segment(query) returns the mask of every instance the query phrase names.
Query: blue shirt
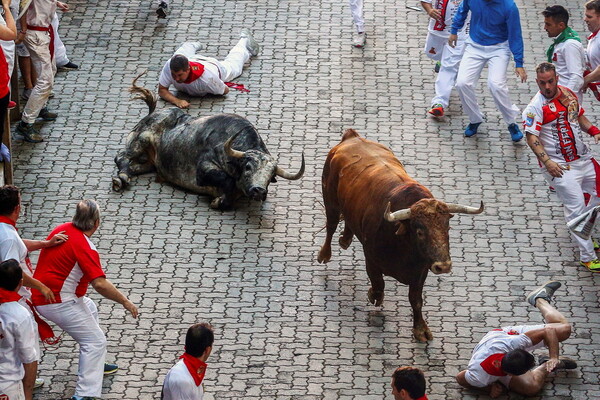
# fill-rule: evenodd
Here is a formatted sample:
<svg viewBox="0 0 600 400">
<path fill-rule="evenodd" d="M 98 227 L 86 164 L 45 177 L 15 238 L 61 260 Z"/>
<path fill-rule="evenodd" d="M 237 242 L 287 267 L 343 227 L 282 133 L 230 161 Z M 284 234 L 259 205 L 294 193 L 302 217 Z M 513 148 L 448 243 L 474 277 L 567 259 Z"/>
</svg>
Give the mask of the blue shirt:
<svg viewBox="0 0 600 400">
<path fill-rule="evenodd" d="M 455 15 L 451 29 L 451 34 L 456 34 L 463 26 L 470 10 L 471 13 L 470 34 L 471 40 L 480 45 L 487 46 L 494 45 L 508 41 L 516 63 L 516 67 L 523 67 L 523 42 L 519 12 L 514 0 L 463 0 Z"/>
</svg>

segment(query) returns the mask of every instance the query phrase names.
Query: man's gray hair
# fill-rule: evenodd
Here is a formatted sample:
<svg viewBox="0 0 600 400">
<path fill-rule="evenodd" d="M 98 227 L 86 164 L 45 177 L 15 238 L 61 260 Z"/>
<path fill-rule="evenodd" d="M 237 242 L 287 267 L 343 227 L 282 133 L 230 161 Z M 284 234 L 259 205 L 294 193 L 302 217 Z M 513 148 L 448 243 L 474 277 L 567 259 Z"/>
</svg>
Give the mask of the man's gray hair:
<svg viewBox="0 0 600 400">
<path fill-rule="evenodd" d="M 94 228 L 95 224 L 99 220 L 100 216 L 99 208 L 97 203 L 94 200 L 86 199 L 79 202 L 77 206 L 75 214 L 72 221 L 73 225 L 78 229 L 82 231 L 88 231 Z"/>
</svg>

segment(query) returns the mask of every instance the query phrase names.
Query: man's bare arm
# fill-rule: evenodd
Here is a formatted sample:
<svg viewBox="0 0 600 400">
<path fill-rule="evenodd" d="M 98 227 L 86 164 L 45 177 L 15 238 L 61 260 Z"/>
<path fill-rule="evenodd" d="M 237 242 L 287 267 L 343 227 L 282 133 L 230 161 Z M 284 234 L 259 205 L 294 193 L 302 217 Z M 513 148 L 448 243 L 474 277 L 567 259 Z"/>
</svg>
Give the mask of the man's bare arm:
<svg viewBox="0 0 600 400">
<path fill-rule="evenodd" d="M 178 107 L 183 109 L 188 108 L 190 104 L 185 100 L 180 99 L 173 95 L 168 89 L 168 88 L 163 86 L 159 84 L 158 87 L 158 93 L 161 98 L 166 101 Z"/>
<path fill-rule="evenodd" d="M 549 173 L 554 177 L 561 177 L 563 173 L 562 167 L 557 163 L 551 160 L 540 141 L 538 137 L 530 133 L 526 133 L 526 137 L 528 145 L 532 150 L 538 159 L 546 168 Z"/>
<path fill-rule="evenodd" d="M 22 382 L 26 400 L 32 400 L 33 396 L 33 391 L 36 377 L 37 373 L 37 361 L 34 362 L 23 364 L 25 374 Z"/>
<path fill-rule="evenodd" d="M 94 279 L 91 283 L 93 288 L 100 294 L 106 298 L 114 301 L 122 305 L 128 311 L 129 311 L 134 318 L 138 318 L 138 311 L 136 306 L 125 296 L 107 279 L 103 277 Z"/>
</svg>

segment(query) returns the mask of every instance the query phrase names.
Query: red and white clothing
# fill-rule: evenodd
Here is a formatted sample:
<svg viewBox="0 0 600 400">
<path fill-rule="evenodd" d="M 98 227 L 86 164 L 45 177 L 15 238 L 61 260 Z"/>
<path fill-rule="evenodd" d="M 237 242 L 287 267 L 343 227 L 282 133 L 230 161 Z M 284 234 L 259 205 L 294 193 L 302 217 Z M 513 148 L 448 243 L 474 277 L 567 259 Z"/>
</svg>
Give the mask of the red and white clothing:
<svg viewBox="0 0 600 400">
<path fill-rule="evenodd" d="M 26 17 L 27 24 L 27 28 L 24 42 L 28 50 L 31 57 L 32 65 L 36 72 L 37 76 L 36 84 L 32 91 L 23 111 L 22 117 L 22 121 L 26 123 L 34 123 L 39 114 L 40 110 L 45 106 L 53 87 L 54 79 L 56 72 L 56 63 L 53 54 L 54 50 L 51 46 L 53 42 L 53 29 L 51 25 L 53 16 L 56 11 L 56 0 L 33 0 L 29 6 Z"/>
<path fill-rule="evenodd" d="M 251 55 L 246 46 L 248 38 L 241 38 L 236 45 L 229 53 L 225 60 L 219 61 L 214 58 L 202 56 L 196 54 L 200 46 L 197 42 L 185 42 L 173 55 L 181 54 L 188 58 L 190 62 L 191 71 L 187 81 L 183 83 L 176 82 L 171 75 L 170 60 L 166 62 L 161 72 L 159 79 L 159 84 L 164 87 L 168 88 L 172 85 L 178 90 L 194 96 L 202 96 L 208 94 L 223 95 L 227 87 L 224 82 L 229 82 L 242 74 L 244 64 L 250 59 Z"/>
<path fill-rule="evenodd" d="M 37 265 L 34 277 L 42 282 L 52 290 L 56 299 L 56 303 L 66 302 L 84 296 L 87 292 L 89 283 L 93 280 L 100 277 L 106 277 L 101 265 L 99 255 L 95 246 L 85 234 L 71 223 L 65 223 L 55 228 L 48 236 L 48 240 L 63 231 L 70 239 L 59 246 L 42 249 Z M 39 291 L 33 291 L 33 303 L 37 306 L 48 304 L 47 300 L 43 297 Z"/>
<path fill-rule="evenodd" d="M 562 101 L 568 105 L 564 106 L 558 98 L 547 99 L 539 91 L 523 112 L 524 129 L 526 133 L 537 136 L 545 151 L 551 160 L 558 163 L 566 168 L 560 178 L 552 177 L 542 164 L 542 172 L 549 185 L 555 188 L 557 196 L 563 202 L 565 218 L 568 221 L 582 214 L 591 208 L 600 205 L 598 173 L 600 166 L 593 157 L 591 150 L 583 141 L 578 119 L 585 111 L 580 105 L 575 94 L 569 89 L 559 85 L 558 87 L 565 95 Z M 580 260 L 584 262 L 590 261 L 596 258 L 592 240 L 585 240 L 578 236 L 571 233 L 572 240 L 578 244 L 580 251 Z M 587 201 L 584 192 L 590 195 Z"/>
<path fill-rule="evenodd" d="M 447 108 L 449 104 L 450 95 L 455 84 L 460 64 L 465 48 L 465 41 L 468 36 L 468 31 L 470 23 L 470 18 L 467 18 L 464 26 L 458 33 L 457 45 L 453 48 L 448 45 L 448 39 L 453 18 L 462 0 L 422 0 L 425 2 L 432 4 L 433 8 L 440 9 L 444 18 L 443 22 L 438 21 L 430 18 L 427 38 L 424 51 L 427 56 L 432 59 L 441 62 L 441 66 L 435 82 L 435 96 L 431 101 L 431 106 L 441 104 L 443 108 Z"/>
<path fill-rule="evenodd" d="M 195 380 L 190 369 L 181 358 L 168 372 L 163 385 L 161 400 L 202 400 L 204 395 L 202 382 L 201 381 L 197 384 L 198 379 Z M 207 366 L 204 363 L 204 368 Z"/>
<path fill-rule="evenodd" d="M 85 234 L 70 223 L 66 223 L 55 228 L 48 237 L 49 239 L 63 230 L 70 239 L 59 246 L 42 249 L 40 255 L 34 276 L 52 290 L 56 298 L 56 303 L 49 304 L 37 290 L 33 290 L 33 301 L 38 312 L 45 318 L 55 323 L 77 341 L 80 347 L 78 378 L 75 395 L 85 397 L 101 397 L 102 381 L 107 342 L 99 323 L 97 307 L 92 300 L 85 296 L 90 281 L 105 276 L 96 247 Z"/>
<path fill-rule="evenodd" d="M 586 51 L 587 64 L 587 68 L 590 72 L 593 71 L 600 66 L 600 37 L 597 35 L 600 31 L 596 31 L 586 38 L 588 39 Z M 600 100 L 600 81 L 589 83 L 589 87 L 592 91 L 599 102 Z"/>
<path fill-rule="evenodd" d="M 5 398 L 1 395 L 7 395 L 9 400 L 18 399 L 25 399 L 23 391 L 22 381 L 25 372 L 23 365 L 37 361 L 39 356 L 37 333 L 31 313 L 17 301 L 0 302 L 0 399 Z"/>
<path fill-rule="evenodd" d="M 446 46 L 452 24 L 453 19 L 462 0 L 422 0 L 423 2 L 431 4 L 433 8 L 441 11 L 443 22 L 429 18 L 428 33 L 424 49 L 424 53 L 430 58 L 436 61 L 442 61 L 442 67 L 444 64 L 443 59 L 443 51 Z M 467 19 L 463 28 L 458 31 L 458 45 L 464 46 L 464 41 L 467 37 L 470 23 L 470 19 Z"/>
<path fill-rule="evenodd" d="M 511 377 L 503 372 L 499 368 L 502 357 L 507 353 L 516 349 L 523 349 L 530 352 L 544 346 L 543 340 L 535 346 L 529 337 L 523 334 L 531 330 L 540 329 L 545 325 L 534 325 L 530 326 L 510 326 L 488 332 L 481 340 L 475 348 L 466 371 L 465 378 L 470 385 L 476 387 L 486 387 L 499 380 L 504 386 L 508 387 Z"/>
<path fill-rule="evenodd" d="M 552 58 L 552 62 L 556 69 L 559 79 L 560 84 L 570 89 L 577 95 L 580 102 L 582 98 L 582 91 L 580 90 L 583 84 L 583 76 L 586 66 L 585 52 L 582 43 L 574 39 L 570 39 L 555 45 Z"/>
</svg>

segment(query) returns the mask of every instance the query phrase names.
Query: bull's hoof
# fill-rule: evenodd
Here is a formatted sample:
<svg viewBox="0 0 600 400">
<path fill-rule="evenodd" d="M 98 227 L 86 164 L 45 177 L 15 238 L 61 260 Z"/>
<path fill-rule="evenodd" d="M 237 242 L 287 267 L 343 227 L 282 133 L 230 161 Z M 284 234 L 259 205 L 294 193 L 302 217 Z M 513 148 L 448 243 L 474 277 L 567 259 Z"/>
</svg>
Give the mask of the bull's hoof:
<svg viewBox="0 0 600 400">
<path fill-rule="evenodd" d="M 339 244 L 342 249 L 345 250 L 349 247 L 352 242 L 352 237 L 351 237 L 348 239 L 346 239 L 343 235 L 339 240 Z"/>
<path fill-rule="evenodd" d="M 319 263 L 327 263 L 330 261 L 331 257 L 331 250 L 330 246 L 329 248 L 322 247 L 320 251 L 317 259 Z"/>
<path fill-rule="evenodd" d="M 413 330 L 413 335 L 416 340 L 420 342 L 426 342 L 430 340 L 433 340 L 433 337 L 429 328 L 421 329 L 416 328 L 414 329 Z"/>
<path fill-rule="evenodd" d="M 120 192 L 124 189 L 124 185 L 122 180 L 120 178 L 116 177 L 112 177 L 112 190 L 116 192 Z"/>
<path fill-rule="evenodd" d="M 382 292 L 374 292 L 372 288 L 370 288 L 368 292 L 368 296 L 369 302 L 378 307 L 382 305 L 384 298 L 384 293 Z"/>
<path fill-rule="evenodd" d="M 219 209 L 221 208 L 221 204 L 223 200 L 223 198 L 221 197 L 215 197 L 210 204 L 210 208 L 215 209 Z"/>
</svg>

